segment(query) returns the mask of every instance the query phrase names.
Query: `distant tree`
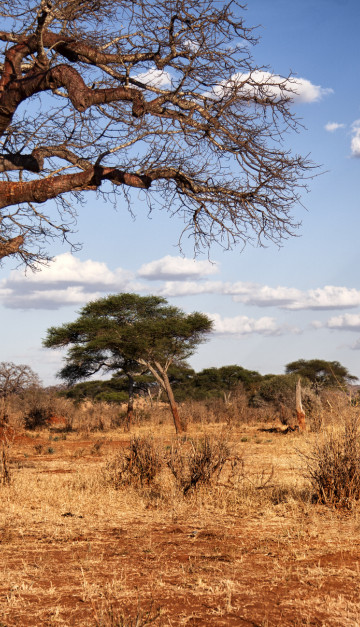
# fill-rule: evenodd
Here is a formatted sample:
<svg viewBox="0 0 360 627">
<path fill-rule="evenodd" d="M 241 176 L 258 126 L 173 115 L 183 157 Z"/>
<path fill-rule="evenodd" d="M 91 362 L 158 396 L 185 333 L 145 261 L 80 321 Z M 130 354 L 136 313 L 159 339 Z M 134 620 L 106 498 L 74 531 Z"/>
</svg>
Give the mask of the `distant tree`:
<svg viewBox="0 0 360 627">
<path fill-rule="evenodd" d="M 288 374 L 284 375 L 267 375 L 263 377 L 258 389 L 251 399 L 251 405 L 260 406 L 267 404 L 272 404 L 278 411 L 282 406 L 291 407 L 295 407 L 295 390 L 298 377 L 293 374 Z"/>
<path fill-rule="evenodd" d="M 89 399 L 96 402 L 101 401 L 118 404 L 128 402 L 129 398 L 129 389 L 128 378 L 124 373 L 119 371 L 112 377 L 106 380 L 100 379 L 80 382 L 64 389 L 61 393 L 61 395 L 71 399 L 78 403 L 84 400 Z M 134 394 L 142 393 L 147 395 L 149 388 L 158 387 L 154 381 L 152 376 L 148 375 L 139 375 L 134 381 Z"/>
<path fill-rule="evenodd" d="M 250 53 L 258 37 L 243 21 L 244 5 L 236 0 L 31 0 L 2 0 L 0 4 L 1 27 L 0 104 L 1 169 L 0 202 L 1 211 L 0 258 L 12 255 L 30 265 L 47 258 L 42 244 L 52 237 L 68 238 L 76 217 L 75 205 L 82 201 L 82 192 L 96 191 L 111 201 L 127 202 L 138 189 L 151 209 L 159 206 L 184 219 L 186 232 L 195 238 L 195 247 L 210 245 L 214 240 L 228 245 L 249 240 L 281 242 L 298 227 L 291 214 L 312 167 L 307 159 L 292 153 L 283 141 L 288 131 L 299 128 L 290 104 L 298 86 L 294 77 L 281 77 L 256 63 Z M 51 201 L 43 210 L 38 205 L 54 198 L 58 212 Z"/>
<path fill-rule="evenodd" d="M 261 380 L 261 376 L 258 372 L 249 370 L 237 365 L 229 365 L 218 368 L 214 367 L 204 369 L 194 376 L 193 381 L 192 390 L 195 398 L 200 398 L 218 397 L 223 396 L 228 398 L 229 394 L 236 389 L 239 385 L 243 385 L 245 389 L 249 391 Z"/>
<path fill-rule="evenodd" d="M 114 377 L 109 380 L 101 380 L 83 381 L 69 387 L 61 392 L 61 396 L 69 398 L 78 403 L 87 399 L 94 401 L 102 401 L 116 403 L 125 403 L 128 399 L 128 386 L 126 377 L 124 375 L 120 377 Z"/>
<path fill-rule="evenodd" d="M 171 386 L 173 390 L 176 401 L 181 402 L 193 397 L 193 391 L 197 374 L 186 362 L 179 364 L 170 366 L 168 370 L 168 375 Z"/>
<path fill-rule="evenodd" d="M 196 312 L 188 314 L 177 308 L 169 305 L 165 299 L 157 296 L 142 296 L 124 293 L 93 301 L 82 308 L 79 318 L 75 322 L 49 329 L 44 344 L 47 348 L 69 347 L 65 368 L 60 371 L 59 376 L 71 383 L 87 378 L 98 372 L 121 372 L 127 377 L 129 398 L 128 407 L 128 423 L 132 421 L 135 378 L 150 371 L 156 381 L 164 390 L 168 398 L 177 433 L 184 431 L 187 426 L 181 421 L 167 372 L 170 366 L 183 364 L 212 329 L 212 322 L 206 315 Z"/>
<path fill-rule="evenodd" d="M 6 422 L 7 418 L 8 405 L 7 402 L 10 395 L 18 394 L 29 388 L 40 385 L 40 381 L 38 375 L 32 370 L 30 366 L 22 364 L 16 364 L 12 362 L 0 362 L 0 398 L 3 400 L 2 405 L 2 415 L 0 418 L 0 422 Z"/>
<path fill-rule="evenodd" d="M 323 387 L 336 387 L 345 388 L 350 384 L 358 380 L 358 377 L 350 374 L 347 368 L 342 365 L 337 361 L 327 361 L 319 359 L 306 360 L 300 359 L 286 365 L 286 374 L 296 374 L 308 380 L 317 389 Z"/>
<path fill-rule="evenodd" d="M 12 394 L 17 394 L 30 387 L 41 385 L 38 375 L 32 370 L 30 366 L 22 364 L 16 364 L 12 362 L 0 362 L 0 397 L 5 398 Z"/>
</svg>

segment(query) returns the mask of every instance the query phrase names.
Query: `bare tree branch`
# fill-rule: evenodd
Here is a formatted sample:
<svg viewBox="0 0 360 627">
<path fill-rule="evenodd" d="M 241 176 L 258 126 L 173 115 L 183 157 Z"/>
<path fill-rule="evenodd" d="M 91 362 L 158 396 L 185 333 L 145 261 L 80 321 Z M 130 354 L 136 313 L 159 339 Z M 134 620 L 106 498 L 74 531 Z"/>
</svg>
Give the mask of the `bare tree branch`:
<svg viewBox="0 0 360 627">
<path fill-rule="evenodd" d="M 131 188 L 145 190 L 150 209 L 159 206 L 184 217 L 184 232 L 193 236 L 196 249 L 216 241 L 228 246 L 253 240 L 261 244 L 268 239 L 278 244 L 298 227 L 292 213 L 312 168 L 307 159 L 290 153 L 283 141 L 286 131 L 299 127 L 290 105 L 296 85 L 292 77 L 280 77 L 254 63 L 248 46 L 257 43 L 252 31 L 245 26 L 242 16 L 244 7 L 236 0 L 217 2 L 213 0 L 139 0 L 135 2 L 95 0 L 27 0 L 0 0 L 0 13 L 9 29 L 0 31 L 0 49 L 3 55 L 0 72 L 0 258 L 13 254 L 29 265 L 48 258 L 41 247 L 51 237 L 67 237 L 77 216 L 71 202 L 83 192 L 111 189 L 128 201 Z M 35 209 L 35 205 L 55 198 L 59 208 L 58 222 Z"/>
</svg>

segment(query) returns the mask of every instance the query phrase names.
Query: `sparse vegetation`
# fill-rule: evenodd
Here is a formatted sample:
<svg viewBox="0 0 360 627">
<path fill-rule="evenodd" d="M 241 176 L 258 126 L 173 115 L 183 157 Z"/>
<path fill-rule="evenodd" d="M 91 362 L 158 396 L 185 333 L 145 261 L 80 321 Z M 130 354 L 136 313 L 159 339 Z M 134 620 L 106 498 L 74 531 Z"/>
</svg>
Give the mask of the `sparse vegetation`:
<svg viewBox="0 0 360 627">
<path fill-rule="evenodd" d="M 310 480 L 314 496 L 317 501 L 338 508 L 351 509 L 360 498 L 360 452 L 359 429 L 359 416 L 352 414 L 345 418 L 344 424 L 323 434 L 320 440 L 315 443 L 310 453 L 303 455 L 306 466 L 306 474 Z"/>
<path fill-rule="evenodd" d="M 213 478 L 219 476 L 230 453 L 230 449 L 227 441 L 221 435 L 216 441 L 205 434 L 205 438 L 195 440 L 191 438 L 178 439 L 172 446 L 168 457 L 167 464 L 175 478 L 184 495 L 196 488 L 199 484 L 206 485 L 210 484 Z"/>
<path fill-rule="evenodd" d="M 123 450 L 112 460 L 107 464 L 106 469 L 105 476 L 115 488 L 131 485 L 138 487 L 142 487 L 151 484 L 161 469 L 163 461 L 161 454 L 152 437 L 146 436 L 142 437 L 133 437 L 130 441 L 129 447 Z"/>
<path fill-rule="evenodd" d="M 119 404 L 99 402 L 76 402 L 58 395 L 57 390 L 39 391 L 39 396 L 23 394 L 9 397 L 8 423 L 1 432 L 4 453 L 0 460 L 0 558 L 2 566 L 0 589 L 0 617 L 8 627 L 19 624 L 130 627 L 151 624 L 164 627 L 189 625 L 193 619 L 209 626 L 244 620 L 257 624 L 282 625 L 297 624 L 299 613 L 311 624 L 358 624 L 360 612 L 355 583 L 360 556 L 357 543 L 360 504 L 358 406 L 342 392 L 327 388 L 314 396 L 320 401 L 321 430 L 302 433 L 284 428 L 272 403 L 260 408 L 248 407 L 249 393 L 241 384 L 229 396 L 186 401 L 181 407 L 190 431 L 183 437 L 175 436 L 167 406 L 151 397 L 136 399 L 132 434 L 126 431 Z M 51 419 L 32 429 L 26 429 L 26 417 L 33 406 L 48 408 Z M 298 449 L 302 451 L 303 472 L 299 472 Z M 312 406 L 304 399 L 309 416 Z M 284 601 L 284 586 L 289 593 Z"/>
</svg>

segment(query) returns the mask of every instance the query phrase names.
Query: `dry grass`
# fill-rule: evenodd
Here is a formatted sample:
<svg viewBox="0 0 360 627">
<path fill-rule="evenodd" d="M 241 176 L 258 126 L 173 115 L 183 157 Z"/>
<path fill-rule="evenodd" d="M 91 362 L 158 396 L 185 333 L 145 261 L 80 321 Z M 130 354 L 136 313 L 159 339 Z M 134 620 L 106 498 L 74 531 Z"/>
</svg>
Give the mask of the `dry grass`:
<svg viewBox="0 0 360 627">
<path fill-rule="evenodd" d="M 136 459 L 129 435 L 120 430 L 56 432 L 45 429 L 35 432 L 17 432 L 9 445 L 7 463 L 12 482 L 0 484 L 0 625 L 45 626 L 50 625 L 99 627 L 161 625 L 165 626 L 200 625 L 208 626 L 235 625 L 355 625 L 360 623 L 360 603 L 358 598 L 360 509 L 356 502 L 351 512 L 343 512 L 312 501 L 313 490 L 305 475 L 298 449 L 309 456 L 320 434 L 283 433 L 275 423 L 233 424 L 223 423 L 190 423 L 186 443 L 225 440 L 230 450 L 224 456 L 227 460 L 209 482 L 201 482 L 185 496 L 165 462 L 151 480 L 121 481 L 116 485 L 108 481 L 107 473 L 114 459 Z M 152 442 L 155 451 L 166 461 L 172 446 L 178 445 L 171 423 L 161 413 L 137 426 L 131 436 L 137 443 Z M 144 445 L 140 452 L 148 451 L 144 459 L 153 460 L 152 449 Z"/>
</svg>

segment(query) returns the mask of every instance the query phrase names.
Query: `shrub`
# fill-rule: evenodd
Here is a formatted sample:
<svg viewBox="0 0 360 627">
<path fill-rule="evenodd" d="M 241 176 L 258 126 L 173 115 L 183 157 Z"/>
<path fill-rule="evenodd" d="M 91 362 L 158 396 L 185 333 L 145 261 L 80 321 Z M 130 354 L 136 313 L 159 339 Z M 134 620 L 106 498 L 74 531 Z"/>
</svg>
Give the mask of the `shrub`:
<svg viewBox="0 0 360 627">
<path fill-rule="evenodd" d="M 214 477 L 219 475 L 230 453 L 228 443 L 222 438 L 216 441 L 212 440 L 209 436 L 205 436 L 205 439 L 194 441 L 190 439 L 186 440 L 179 439 L 172 447 L 168 457 L 167 464 L 185 495 L 199 484 L 209 484 Z"/>
<path fill-rule="evenodd" d="M 162 467 L 162 457 L 152 438 L 145 436 L 143 437 L 135 437 L 131 439 L 128 449 L 123 451 L 107 464 L 105 471 L 108 479 L 112 483 L 114 487 L 119 488 L 126 485 L 132 485 L 136 487 L 141 487 L 152 483 Z"/>
<path fill-rule="evenodd" d="M 342 432 L 338 433 L 332 432 L 324 437 L 322 441 L 316 444 L 309 455 L 302 454 L 306 467 L 305 473 L 311 484 L 315 500 L 333 507 L 351 509 L 356 501 L 360 500 L 360 456 L 359 433 L 359 417 L 350 417 L 346 421 Z"/>
<path fill-rule="evenodd" d="M 3 443 L 0 452 L 0 485 L 9 485 L 11 480 L 10 473 L 8 455 L 8 447 Z"/>
</svg>

